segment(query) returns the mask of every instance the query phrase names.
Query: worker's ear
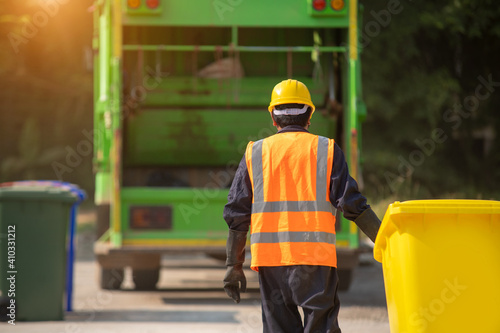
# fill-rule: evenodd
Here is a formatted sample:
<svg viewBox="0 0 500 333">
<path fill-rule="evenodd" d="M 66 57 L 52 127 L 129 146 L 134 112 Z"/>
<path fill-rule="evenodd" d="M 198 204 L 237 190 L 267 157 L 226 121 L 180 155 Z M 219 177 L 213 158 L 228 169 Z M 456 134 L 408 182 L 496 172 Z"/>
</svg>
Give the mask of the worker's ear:
<svg viewBox="0 0 500 333">
<path fill-rule="evenodd" d="M 305 129 L 308 129 L 309 128 L 311 124 L 310 119 L 309 119 L 306 125 Z"/>
</svg>

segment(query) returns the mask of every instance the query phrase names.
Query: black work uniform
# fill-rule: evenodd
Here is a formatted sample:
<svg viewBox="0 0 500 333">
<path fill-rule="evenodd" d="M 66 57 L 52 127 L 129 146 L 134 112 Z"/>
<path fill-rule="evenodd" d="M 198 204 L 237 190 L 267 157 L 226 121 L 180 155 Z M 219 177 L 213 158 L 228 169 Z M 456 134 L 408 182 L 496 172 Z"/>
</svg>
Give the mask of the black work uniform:
<svg viewBox="0 0 500 333">
<path fill-rule="evenodd" d="M 323 332 L 334 333 L 341 332 L 337 320 L 340 305 L 337 294 L 338 280 L 336 267 L 305 265 L 294 265 L 292 266 L 266 267 L 259 267 L 259 278 L 262 303 L 262 315 L 264 332 L 281 332 L 285 333 L 304 332 L 310 333 Z M 350 220 L 354 220 L 362 213 L 369 208 L 366 198 L 359 192 L 357 183 L 349 174 L 347 164 L 343 153 L 339 146 L 335 144 L 329 199 L 333 206 L 343 212 L 344 217 Z M 228 197 L 228 202 L 225 206 L 223 216 L 230 229 L 241 231 L 248 231 L 251 221 L 252 195 L 252 187 L 244 155 L 235 175 Z M 277 133 L 308 131 L 300 126 L 287 126 Z M 298 311 L 299 305 L 304 313 L 304 326 Z"/>
</svg>

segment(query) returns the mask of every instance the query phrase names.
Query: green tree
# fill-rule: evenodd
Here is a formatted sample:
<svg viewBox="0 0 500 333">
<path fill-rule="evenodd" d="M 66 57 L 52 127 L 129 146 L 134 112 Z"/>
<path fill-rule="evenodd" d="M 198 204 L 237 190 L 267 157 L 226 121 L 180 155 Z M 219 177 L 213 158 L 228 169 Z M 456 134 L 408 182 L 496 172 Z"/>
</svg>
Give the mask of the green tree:
<svg viewBox="0 0 500 333">
<path fill-rule="evenodd" d="M 390 23 L 380 27 L 380 31 L 362 51 L 364 92 L 369 114 L 364 136 L 366 157 L 365 174 L 368 189 L 373 191 L 373 195 L 389 195 L 419 197 L 437 197 L 450 192 L 458 192 L 470 197 L 477 193 L 490 193 L 496 190 L 492 185 L 500 181 L 497 165 L 500 161 L 498 137 L 488 141 L 480 138 L 490 127 L 492 133 L 500 133 L 500 125 L 495 106 L 499 103 L 500 84 L 490 83 L 490 90 L 487 98 L 479 99 L 476 95 L 476 88 L 485 81 L 500 81 L 500 68 L 496 59 L 500 51 L 500 9 L 494 1 L 450 0 L 436 2 L 412 1 L 401 1 L 402 11 L 390 17 Z M 386 8 L 387 3 L 363 1 L 365 8 L 365 21 L 361 28 L 366 29 L 368 22 L 375 21 Z M 422 142 L 429 140 L 436 129 L 443 130 L 440 142 L 430 143 L 422 149 Z M 459 111 L 456 105 L 463 105 L 463 112 Z M 486 96 L 485 87 L 481 91 Z"/>
</svg>

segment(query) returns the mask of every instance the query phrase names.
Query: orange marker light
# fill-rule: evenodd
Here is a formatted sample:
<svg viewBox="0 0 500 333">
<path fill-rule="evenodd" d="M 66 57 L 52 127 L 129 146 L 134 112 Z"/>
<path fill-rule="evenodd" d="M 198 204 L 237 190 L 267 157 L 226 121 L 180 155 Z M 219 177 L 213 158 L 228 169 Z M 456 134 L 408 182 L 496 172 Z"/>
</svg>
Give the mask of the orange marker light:
<svg viewBox="0 0 500 333">
<path fill-rule="evenodd" d="M 345 0 L 331 0 L 330 4 L 333 10 L 339 11 L 343 9 L 345 4 L 344 1 Z"/>
<path fill-rule="evenodd" d="M 153 9 L 154 9 L 158 8 L 159 4 L 160 1 L 158 0 L 146 0 L 146 4 L 148 8 Z"/>
<path fill-rule="evenodd" d="M 312 4 L 314 9 L 318 11 L 321 11 L 325 9 L 326 7 L 326 0 L 313 0 Z"/>
<path fill-rule="evenodd" d="M 139 8 L 141 4 L 141 0 L 128 0 L 128 6 L 133 9 L 135 9 Z"/>
</svg>

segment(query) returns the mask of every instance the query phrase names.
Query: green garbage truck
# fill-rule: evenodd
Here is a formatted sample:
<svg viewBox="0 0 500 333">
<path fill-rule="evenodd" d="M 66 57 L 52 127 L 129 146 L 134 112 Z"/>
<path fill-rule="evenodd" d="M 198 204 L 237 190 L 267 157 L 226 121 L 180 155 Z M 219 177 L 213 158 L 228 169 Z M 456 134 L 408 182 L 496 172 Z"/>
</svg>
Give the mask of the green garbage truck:
<svg viewBox="0 0 500 333">
<path fill-rule="evenodd" d="M 227 226 L 221 217 L 233 175 L 248 142 L 275 134 L 267 109 L 273 85 L 287 78 L 298 79 L 307 85 L 317 108 L 312 129 L 314 133 L 336 139 L 345 152 L 352 176 L 359 177 L 361 127 L 366 111 L 361 95 L 360 66 L 358 43 L 360 10 L 356 0 L 120 0 L 96 0 L 93 7 L 95 20 L 93 45 L 95 61 L 94 156 L 98 239 L 95 244 L 96 257 L 101 268 L 101 288 L 118 289 L 123 279 L 125 266 L 132 269 L 136 289 L 153 289 L 158 281 L 161 255 L 167 253 L 204 253 L 213 257 L 224 258 Z M 337 239 L 339 272 L 342 290 L 348 288 L 358 256 L 359 232 L 353 223 L 339 216 L 337 226 Z"/>
</svg>

